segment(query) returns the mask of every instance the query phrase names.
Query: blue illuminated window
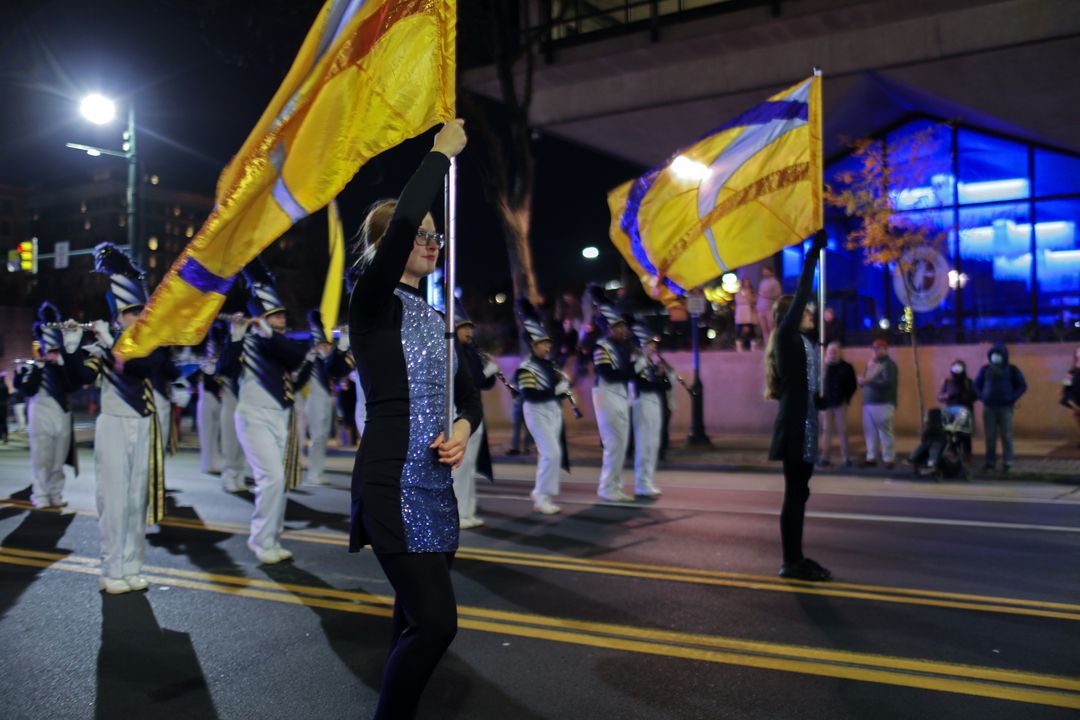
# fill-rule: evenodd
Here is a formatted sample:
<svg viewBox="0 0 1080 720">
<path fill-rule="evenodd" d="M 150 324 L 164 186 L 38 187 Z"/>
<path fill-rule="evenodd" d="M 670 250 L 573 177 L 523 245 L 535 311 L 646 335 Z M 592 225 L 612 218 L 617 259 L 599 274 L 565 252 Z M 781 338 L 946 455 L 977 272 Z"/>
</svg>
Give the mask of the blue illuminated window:
<svg viewBox="0 0 1080 720">
<path fill-rule="evenodd" d="M 958 134 L 958 149 L 959 182 L 957 190 L 960 205 L 1026 198 L 1030 196 L 1030 184 L 1027 145 L 967 129 L 959 129 Z"/>
</svg>

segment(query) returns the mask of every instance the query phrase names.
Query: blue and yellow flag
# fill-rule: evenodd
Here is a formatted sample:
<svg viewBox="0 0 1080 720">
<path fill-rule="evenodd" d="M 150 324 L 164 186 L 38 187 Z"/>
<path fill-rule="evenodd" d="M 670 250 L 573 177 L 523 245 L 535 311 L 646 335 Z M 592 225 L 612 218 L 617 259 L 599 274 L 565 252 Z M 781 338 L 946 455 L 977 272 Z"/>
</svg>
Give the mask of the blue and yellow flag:
<svg viewBox="0 0 1080 720">
<path fill-rule="evenodd" d="M 798 243 L 823 226 L 822 191 L 821 77 L 815 76 L 780 93 L 707 134 L 695 144 L 675 154 L 668 162 L 609 192 L 608 199 L 612 217 L 610 237 L 652 296 L 671 306 L 688 290 L 696 288 L 728 271 L 772 255 L 784 247 Z"/>
<path fill-rule="evenodd" d="M 294 223 L 328 204 L 367 160 L 455 115 L 455 70 L 456 0 L 327 0 L 281 86 L 235 158 L 225 168 L 218 182 L 215 207 L 199 232 L 175 262 L 138 319 L 120 338 L 113 352 L 123 358 L 142 357 L 161 345 L 194 345 L 201 341 L 219 311 L 236 274 Z"/>
</svg>

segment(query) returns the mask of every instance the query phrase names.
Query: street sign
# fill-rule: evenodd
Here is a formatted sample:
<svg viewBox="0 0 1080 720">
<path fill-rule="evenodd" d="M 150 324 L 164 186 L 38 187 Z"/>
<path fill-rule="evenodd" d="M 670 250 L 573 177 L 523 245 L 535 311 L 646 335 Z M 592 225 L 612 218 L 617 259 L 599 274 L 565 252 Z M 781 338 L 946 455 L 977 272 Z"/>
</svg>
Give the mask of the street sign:
<svg viewBox="0 0 1080 720">
<path fill-rule="evenodd" d="M 60 241 L 55 243 L 54 254 L 55 269 L 64 269 L 69 267 L 69 260 L 70 242 L 66 241 Z"/>
<path fill-rule="evenodd" d="M 706 307 L 706 300 L 703 292 L 699 290 L 693 290 L 688 293 L 687 298 L 687 311 L 692 315 L 701 315 L 705 313 Z"/>
</svg>

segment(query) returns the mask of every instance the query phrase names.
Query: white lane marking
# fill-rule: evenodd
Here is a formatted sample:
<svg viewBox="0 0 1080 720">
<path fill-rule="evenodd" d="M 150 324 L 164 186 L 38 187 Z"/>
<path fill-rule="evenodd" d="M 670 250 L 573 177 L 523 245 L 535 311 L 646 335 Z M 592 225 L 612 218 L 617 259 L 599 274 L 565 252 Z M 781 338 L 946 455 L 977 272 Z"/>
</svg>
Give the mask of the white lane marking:
<svg viewBox="0 0 1080 720">
<path fill-rule="evenodd" d="M 937 525 L 1015 530 L 1028 530 L 1052 532 L 1080 533 L 1080 526 L 1063 526 L 968 520 L 891 515 L 807 511 L 806 516 L 811 518 L 894 523 Z M 598 499 L 594 502 L 590 500 L 586 501 L 558 498 L 558 505 L 570 505 L 616 507 L 635 509 L 652 509 L 684 512 L 778 516 L 779 509 L 749 508 L 732 509 L 718 508 L 714 509 L 697 506 L 688 506 L 657 503 L 623 503 L 609 502 Z M 511 500 L 532 503 L 530 498 L 516 495 L 478 493 L 478 498 Z"/>
</svg>

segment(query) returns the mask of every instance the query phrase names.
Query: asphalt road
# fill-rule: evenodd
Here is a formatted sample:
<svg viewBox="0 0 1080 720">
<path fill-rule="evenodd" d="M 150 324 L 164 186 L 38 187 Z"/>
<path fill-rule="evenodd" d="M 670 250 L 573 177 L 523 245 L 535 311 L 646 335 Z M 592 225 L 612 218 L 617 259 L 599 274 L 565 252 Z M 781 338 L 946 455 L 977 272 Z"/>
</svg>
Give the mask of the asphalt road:
<svg viewBox="0 0 1080 720">
<path fill-rule="evenodd" d="M 420 717 L 509 720 L 592 718 L 1067 718 L 1080 711 L 1080 493 L 1075 486 L 1025 483 L 930 485 L 856 478 L 821 478 L 814 482 L 806 534 L 807 553 L 835 571 L 835 583 L 815 585 L 777 579 L 779 477 L 762 474 L 661 472 L 659 482 L 666 492 L 658 502 L 615 507 L 594 502 L 594 469 L 586 468 L 565 479 L 562 517 L 549 518 L 530 513 L 527 465 L 496 465 L 497 483 L 481 488 L 482 529 L 464 532 L 453 573 L 460 611 L 460 633 L 425 694 Z M 303 487 L 290 495 L 285 544 L 297 554 L 292 563 L 260 567 L 243 543 L 252 497 L 225 495 L 215 478 L 199 475 L 196 456 L 187 452 L 167 460 L 170 514 L 147 538 L 147 593 L 108 597 L 97 591 L 98 547 L 91 453 L 82 451 L 83 474 L 69 482 L 65 512 L 28 510 L 29 463 L 25 449 L 0 453 L 0 590 L 0 693 L 3 718 L 366 718 L 374 708 L 388 636 L 390 589 L 370 553 L 345 553 L 347 476 L 333 475 L 331 488 Z"/>
</svg>

